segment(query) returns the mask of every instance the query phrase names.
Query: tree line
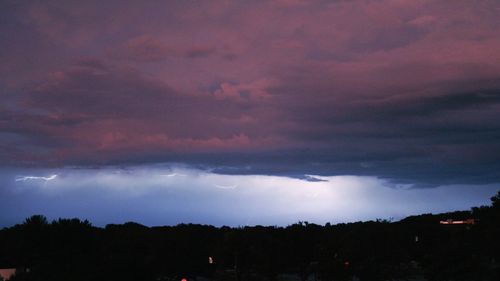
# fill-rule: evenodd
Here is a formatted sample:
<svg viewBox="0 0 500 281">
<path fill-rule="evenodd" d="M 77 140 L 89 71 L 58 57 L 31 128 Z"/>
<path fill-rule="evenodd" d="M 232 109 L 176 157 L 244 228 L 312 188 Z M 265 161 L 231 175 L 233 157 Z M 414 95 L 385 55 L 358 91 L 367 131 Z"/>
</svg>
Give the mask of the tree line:
<svg viewBox="0 0 500 281">
<path fill-rule="evenodd" d="M 71 280 L 76 281 L 117 280 L 193 280 L 197 277 L 203 277 L 207 280 L 277 280 L 286 273 L 302 280 L 314 279 L 319 280 L 403 280 L 420 275 L 428 280 L 500 280 L 500 190 L 491 200 L 491 205 L 472 208 L 468 211 L 412 216 L 396 222 L 381 220 L 362 222 L 318 225 L 306 222 L 299 222 L 286 227 L 268 226 L 236 227 L 184 224 L 173 226 L 149 227 L 133 222 L 96 227 L 86 220 L 74 219 L 60 219 L 50 222 L 43 215 L 34 215 L 20 224 L 0 230 L 0 268 L 18 267 L 23 269 L 9 280 Z M 474 218 L 476 223 L 472 225 L 441 225 L 439 221 L 449 219 L 465 219 Z"/>
</svg>

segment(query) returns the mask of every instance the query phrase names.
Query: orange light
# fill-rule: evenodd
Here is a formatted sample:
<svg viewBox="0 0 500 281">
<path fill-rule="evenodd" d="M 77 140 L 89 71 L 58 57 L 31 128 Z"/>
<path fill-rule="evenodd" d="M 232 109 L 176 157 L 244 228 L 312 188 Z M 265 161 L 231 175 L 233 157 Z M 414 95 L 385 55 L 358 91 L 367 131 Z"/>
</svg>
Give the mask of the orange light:
<svg viewBox="0 0 500 281">
<path fill-rule="evenodd" d="M 466 224 L 471 224 L 471 225 L 476 223 L 475 219 L 457 220 L 456 220 L 449 219 L 445 221 L 440 221 L 440 224 L 449 225 Z"/>
</svg>

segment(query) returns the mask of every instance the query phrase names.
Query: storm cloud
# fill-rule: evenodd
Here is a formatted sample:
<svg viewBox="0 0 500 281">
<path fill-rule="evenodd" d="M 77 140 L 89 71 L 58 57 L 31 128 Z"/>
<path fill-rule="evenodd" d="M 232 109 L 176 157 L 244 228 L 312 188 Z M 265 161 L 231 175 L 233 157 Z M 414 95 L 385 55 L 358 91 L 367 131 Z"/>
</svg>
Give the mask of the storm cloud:
<svg viewBox="0 0 500 281">
<path fill-rule="evenodd" d="M 123 166 L 162 163 L 182 163 L 219 174 L 284 176 L 305 179 L 307 175 L 332 176 L 348 175 L 373 177 L 420 187 L 434 187 L 453 184 L 496 184 L 500 178 L 500 37 L 499 3 L 493 1 L 472 2 L 408 1 L 379 1 L 311 1 L 306 3 L 291 1 L 247 2 L 186 2 L 84 1 L 1 1 L 0 6 L 0 90 L 0 164 L 5 167 L 31 168 L 92 167 Z"/>
</svg>

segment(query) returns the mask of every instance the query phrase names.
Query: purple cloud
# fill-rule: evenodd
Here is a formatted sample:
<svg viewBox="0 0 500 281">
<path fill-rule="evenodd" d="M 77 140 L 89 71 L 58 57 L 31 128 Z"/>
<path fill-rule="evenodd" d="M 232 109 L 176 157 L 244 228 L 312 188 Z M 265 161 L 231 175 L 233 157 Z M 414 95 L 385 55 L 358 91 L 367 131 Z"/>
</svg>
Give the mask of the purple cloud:
<svg viewBox="0 0 500 281">
<path fill-rule="evenodd" d="M 84 2 L 68 1 L 19 3 L 7 1 L 0 4 L 0 40 L 5 43 L 0 54 L 0 84 L 3 92 L 0 98 L 0 161 L 5 165 L 95 165 L 182 161 L 195 165 L 230 167 L 242 173 L 317 174 L 328 175 L 351 174 L 377 176 L 404 181 L 417 181 L 423 184 L 495 182 L 500 178 L 499 138 L 500 76 L 500 21 L 497 16 L 500 6 L 494 2 L 452 4 L 435 1 L 385 1 L 315 1 L 304 3 L 293 1 L 276 1 L 257 3 L 231 3 L 220 1 L 201 3 L 140 3 L 132 1 Z"/>
</svg>

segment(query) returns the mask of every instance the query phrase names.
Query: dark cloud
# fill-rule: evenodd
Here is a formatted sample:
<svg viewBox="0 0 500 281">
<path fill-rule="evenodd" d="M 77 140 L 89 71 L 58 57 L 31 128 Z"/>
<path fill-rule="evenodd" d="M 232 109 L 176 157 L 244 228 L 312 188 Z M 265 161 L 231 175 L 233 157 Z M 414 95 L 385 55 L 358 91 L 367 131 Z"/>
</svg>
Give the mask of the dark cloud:
<svg viewBox="0 0 500 281">
<path fill-rule="evenodd" d="M 360 112 L 354 112 L 351 116 L 359 116 L 359 118 L 382 119 L 386 120 L 419 116 L 431 118 L 439 117 L 439 114 L 445 114 L 451 111 L 458 111 L 467 112 L 468 109 L 481 110 L 487 110 L 500 103 L 500 89 L 491 89 L 485 90 L 477 89 L 475 92 L 469 92 L 447 93 L 443 95 L 435 96 L 413 97 L 408 98 L 402 97 L 378 101 L 372 104 L 368 104 L 365 106 L 360 106 Z"/>
<path fill-rule="evenodd" d="M 45 3 L 4 1 L 0 6 L 0 40 L 5 43 L 0 53 L 0 130 L 0 157 L 2 165 L 62 166 L 67 165 L 123 165 L 146 163 L 180 162 L 211 169 L 217 173 L 283 175 L 311 180 L 320 179 L 308 175 L 369 175 L 425 186 L 459 183 L 491 183 L 499 180 L 500 153 L 500 82 L 500 39 L 497 3 L 487 2 L 475 5 L 465 2 L 450 5 L 437 2 L 363 1 L 313 2 L 299 6 L 280 1 L 262 3 L 192 2 L 152 4 L 127 1 L 99 3 L 66 1 Z"/>
<path fill-rule="evenodd" d="M 157 81 L 143 77 L 131 69 L 113 69 L 95 60 L 86 60 L 72 66 L 65 71 L 54 73 L 48 82 L 39 86 L 24 99 L 24 104 L 29 108 L 38 108 L 55 113 L 79 113 L 98 118 L 127 114 L 131 117 L 143 116 L 150 114 L 160 114 L 164 109 L 164 105 L 173 104 L 175 100 L 175 93 L 167 86 Z"/>
<path fill-rule="evenodd" d="M 202 57 L 206 57 L 210 55 L 215 53 L 216 49 L 212 47 L 206 46 L 196 46 L 198 47 L 193 47 L 189 49 L 185 52 L 185 56 L 188 58 L 195 58 Z"/>
<path fill-rule="evenodd" d="M 175 58 L 198 58 L 207 57 L 216 53 L 216 48 L 212 46 L 205 46 L 201 45 L 193 46 L 176 46 L 172 43 L 149 35 L 141 35 L 130 39 L 117 48 L 108 50 L 108 55 L 112 58 L 137 62 L 145 62 L 149 63 L 156 62 L 165 62 L 165 60 Z"/>
</svg>

